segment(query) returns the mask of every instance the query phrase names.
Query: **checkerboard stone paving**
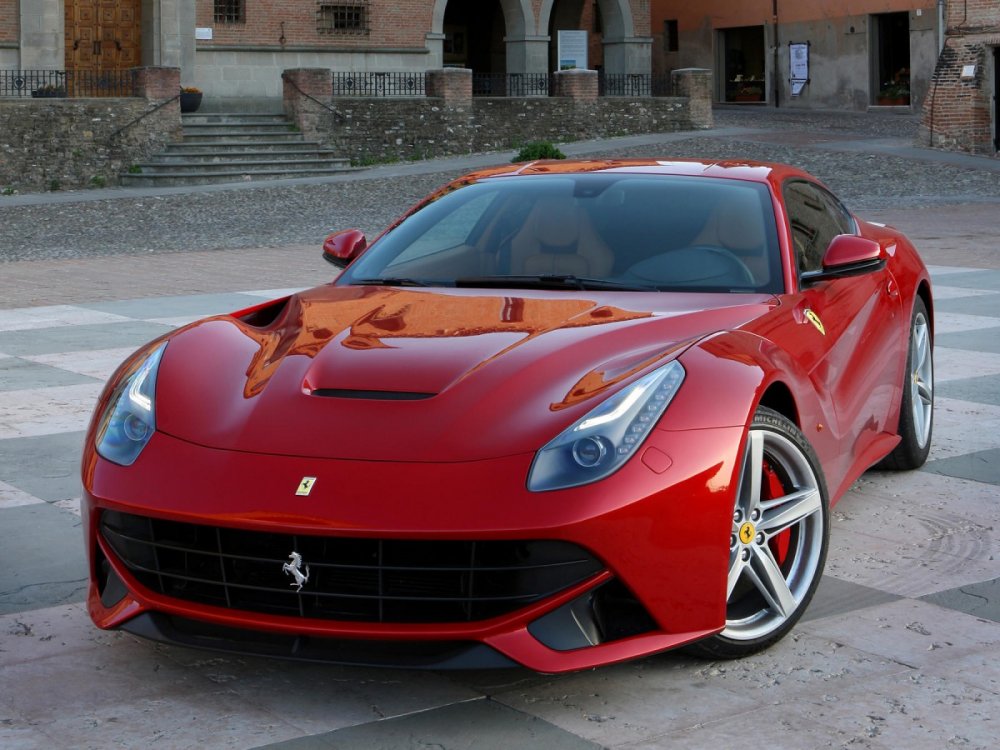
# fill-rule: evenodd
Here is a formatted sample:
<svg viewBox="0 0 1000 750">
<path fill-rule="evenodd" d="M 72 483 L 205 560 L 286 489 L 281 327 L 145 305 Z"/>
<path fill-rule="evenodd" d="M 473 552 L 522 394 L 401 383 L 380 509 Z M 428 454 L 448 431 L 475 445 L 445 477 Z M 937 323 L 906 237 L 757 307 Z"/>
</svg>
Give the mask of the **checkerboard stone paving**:
<svg viewBox="0 0 1000 750">
<path fill-rule="evenodd" d="M 873 651 L 884 659 L 921 659 L 880 631 L 894 617 L 906 623 L 906 634 L 931 651 L 962 640 L 964 623 L 1000 623 L 1000 385 L 1000 271 L 934 266 L 937 400 L 934 444 L 930 459 L 920 472 L 866 474 L 836 508 L 827 572 L 814 603 L 785 648 L 807 661 L 823 650 L 802 645 L 834 642 L 851 654 Z M 259 290 L 229 293 L 0 310 L 0 746 L 38 747 L 40 707 L 17 699 L 3 687 L 32 679 L 17 636 L 47 629 L 83 654 L 83 644 L 113 644 L 120 659 L 143 659 L 142 655 L 172 653 L 165 676 L 181 685 L 194 674 L 217 682 L 252 676 L 256 691 L 285 689 L 278 677 L 292 667 L 262 667 L 263 661 L 215 660 L 179 648 L 172 651 L 93 630 L 83 614 L 85 567 L 79 513 L 79 461 L 84 430 L 104 382 L 123 359 L 143 342 L 199 317 L 242 308 L 293 290 Z M 650 716 L 617 725 L 618 734 L 604 734 L 605 720 L 614 711 L 614 686 L 601 702 L 588 678 L 564 677 L 551 689 L 564 694 L 582 679 L 584 688 L 569 713 L 544 681 L 504 693 L 498 703 L 482 695 L 492 690 L 471 679 L 407 676 L 404 689 L 422 696 L 414 705 L 387 687 L 379 699 L 368 695 L 356 671 L 343 672 L 356 684 L 344 716 L 329 721 L 324 711 L 306 711 L 298 722 L 286 722 L 260 707 L 272 699 L 229 692 L 205 715 L 225 718 L 235 712 L 261 729 L 236 741 L 240 745 L 277 743 L 292 748 L 362 746 L 375 738 L 417 733 L 429 743 L 442 726 L 465 719 L 490 731 L 491 724 L 556 747 L 582 747 L 642 740 L 661 731 Z M 105 720 L 146 719 L 149 709 L 117 707 L 110 698 L 86 714 L 94 737 L 134 744 L 157 738 L 152 728 L 131 736 L 120 721 L 114 734 Z M 674 656 L 692 676 L 713 680 L 711 690 L 725 696 L 733 672 L 712 673 Z M 198 727 L 172 728 L 173 747 L 205 741 Z M 631 679 L 643 664 L 602 670 L 602 683 Z M 988 706 L 1000 703 L 996 668 L 981 680 Z M 374 716 L 359 708 L 366 700 L 382 703 L 381 715 L 398 717 L 375 729 Z M 842 707 L 819 707 L 822 726 L 836 725 Z M 183 703 L 175 686 L 155 700 L 172 707 Z M 696 701 L 680 710 L 689 728 L 701 709 Z M 973 642 L 1000 641 L 1000 630 L 991 631 L 968 636 Z M 725 743 L 726 733 L 718 728 L 693 743 L 714 737 Z M 893 691 L 883 674 L 871 690 Z M 978 663 L 967 649 L 961 652 L 973 671 Z M 334 679 L 329 672 L 310 672 L 310 679 Z M 115 659 L 108 650 L 91 667 L 103 670 L 102 658 Z M 36 644 L 56 665 L 59 655 Z M 618 700 L 627 701 L 628 690 L 621 686 Z M 118 661 L 119 677 L 129 669 Z M 461 709 L 472 698 L 475 708 Z M 835 668 L 821 663 L 815 671 Z M 854 665 L 870 660 L 852 657 Z"/>
</svg>

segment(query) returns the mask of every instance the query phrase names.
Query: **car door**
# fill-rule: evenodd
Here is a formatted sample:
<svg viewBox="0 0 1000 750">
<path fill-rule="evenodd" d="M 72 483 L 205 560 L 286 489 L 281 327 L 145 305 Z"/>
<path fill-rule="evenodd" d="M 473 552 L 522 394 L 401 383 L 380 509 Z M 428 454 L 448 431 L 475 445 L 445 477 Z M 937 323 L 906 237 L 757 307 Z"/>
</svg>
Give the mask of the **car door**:
<svg viewBox="0 0 1000 750">
<path fill-rule="evenodd" d="M 899 360 L 905 343 L 900 294 L 889 270 L 883 269 L 855 276 L 824 280 L 804 285 L 793 296 L 791 313 L 796 324 L 806 327 L 806 337 L 799 337 L 811 351 L 812 377 L 817 387 L 824 388 L 832 401 L 837 420 L 834 430 L 841 449 L 837 462 L 845 473 L 887 427 L 888 416 L 899 395 Z M 858 234 L 857 223 L 839 201 L 821 185 L 799 178 L 792 178 L 783 183 L 783 194 L 799 279 L 804 272 L 821 270 L 823 256 L 831 240 L 839 234 Z"/>
</svg>

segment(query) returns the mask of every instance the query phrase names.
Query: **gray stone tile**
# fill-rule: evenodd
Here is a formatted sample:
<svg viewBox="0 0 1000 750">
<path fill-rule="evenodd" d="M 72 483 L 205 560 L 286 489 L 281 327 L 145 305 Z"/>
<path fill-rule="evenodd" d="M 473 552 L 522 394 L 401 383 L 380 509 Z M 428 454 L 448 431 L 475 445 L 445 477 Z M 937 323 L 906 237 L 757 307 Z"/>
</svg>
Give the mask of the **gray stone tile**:
<svg viewBox="0 0 1000 750">
<path fill-rule="evenodd" d="M 1000 406 L 1000 375 L 986 375 L 977 377 L 939 382 L 936 387 L 937 394 L 943 397 L 973 402 L 990 404 Z"/>
<path fill-rule="evenodd" d="M 252 294 L 232 293 L 226 294 L 172 296 L 92 303 L 79 305 L 86 309 L 119 315 L 135 319 L 170 318 L 194 316 L 201 317 L 228 313 L 261 303 L 260 297 Z"/>
<path fill-rule="evenodd" d="M 80 519 L 70 513 L 47 504 L 34 504 L 0 510 L 0 528 L 4 537 L 0 549 L 0 615 L 84 600 L 87 574 Z"/>
<path fill-rule="evenodd" d="M 142 344 L 171 330 L 170 326 L 144 322 L 128 322 L 73 326 L 18 331 L 0 332 L 0 351 L 13 355 L 34 355 L 126 347 L 137 348 Z"/>
<path fill-rule="evenodd" d="M 829 575 L 825 575 L 821 580 L 813 599 L 800 621 L 804 622 L 842 614 L 856 610 L 879 605 L 902 598 L 896 595 L 873 588 L 837 578 Z"/>
<path fill-rule="evenodd" d="M 28 361 L 17 357 L 0 358 L 0 391 L 13 391 L 56 386 L 71 385 L 95 382 L 92 378 L 55 367 Z"/>
<path fill-rule="evenodd" d="M 1000 578 L 962 586 L 958 588 L 940 592 L 923 597 L 925 601 L 982 618 L 1000 622 Z"/>
<path fill-rule="evenodd" d="M 1000 485 L 1000 449 L 990 449 L 967 454 L 945 458 L 928 462 L 921 470 L 995 485 Z"/>
<path fill-rule="evenodd" d="M 258 750 L 336 750 L 393 750 L 437 748 L 452 750 L 510 750 L 514 748 L 545 748 L 549 750 L 597 750 L 601 746 L 559 728 L 548 722 L 486 698 L 481 698 L 409 715 L 360 725 L 331 732 L 258 747 Z"/>
<path fill-rule="evenodd" d="M 935 309 L 945 312 L 996 318 L 1000 317 L 1000 295 L 993 293 L 972 296 L 935 300 Z"/>
<path fill-rule="evenodd" d="M 49 502 L 59 501 L 81 496 L 80 468 L 84 431 L 79 431 L 37 436 L 0 440 L 0 454 L 4 457 L 0 463 L 0 481 Z"/>
</svg>

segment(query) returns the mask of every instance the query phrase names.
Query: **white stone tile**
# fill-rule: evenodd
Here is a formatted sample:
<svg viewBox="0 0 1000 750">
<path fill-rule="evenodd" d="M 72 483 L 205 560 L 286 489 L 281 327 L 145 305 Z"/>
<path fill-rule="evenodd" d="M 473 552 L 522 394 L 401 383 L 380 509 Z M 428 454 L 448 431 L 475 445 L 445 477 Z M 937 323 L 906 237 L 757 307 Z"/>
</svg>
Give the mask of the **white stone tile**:
<svg viewBox="0 0 1000 750">
<path fill-rule="evenodd" d="M 37 504 L 45 501 L 15 487 L 0 481 L 0 509 L 26 505 Z"/>
<path fill-rule="evenodd" d="M 42 435 L 85 430 L 103 386 L 97 382 L 84 384 L 38 389 L 0 392 L 0 439 Z"/>
<path fill-rule="evenodd" d="M 927 268 L 933 279 L 937 280 L 937 277 L 953 274 L 975 273 L 983 269 L 976 268 L 938 265 L 928 265 Z"/>
<path fill-rule="evenodd" d="M 176 316 L 160 318 L 152 318 L 144 319 L 146 322 L 157 323 L 170 326 L 177 328 L 203 319 L 210 316 L 206 315 L 188 315 L 184 316 Z"/>
<path fill-rule="evenodd" d="M 998 294 L 998 292 L 991 290 L 985 290 L 971 289 L 960 287 L 952 287 L 944 285 L 935 285 L 933 290 L 934 300 L 942 300 Z"/>
<path fill-rule="evenodd" d="M 260 297 L 267 299 L 277 299 L 292 295 L 306 288 L 289 288 L 279 289 L 257 290 L 238 292 L 241 294 Z"/>
<path fill-rule="evenodd" d="M 1000 447 L 1000 406 L 937 397 L 935 400 L 934 429 L 929 460 L 933 460 L 971 453 L 992 448 Z"/>
<path fill-rule="evenodd" d="M 1000 326 L 1000 319 L 992 317 L 939 311 L 934 314 L 934 327 L 935 335 L 991 328 Z M 935 356 L 939 348 L 935 347 Z"/>
<path fill-rule="evenodd" d="M 108 349 L 35 355 L 22 355 L 21 358 L 27 360 L 95 378 L 105 383 L 121 363 L 136 350 L 132 347 Z"/>
<path fill-rule="evenodd" d="M 0 310 L 0 331 L 10 331 L 27 330 L 70 325 L 85 325 L 129 321 L 128 317 L 67 305 L 37 307 Z"/>
<path fill-rule="evenodd" d="M 941 347 L 935 347 L 934 354 L 934 376 L 936 381 L 941 382 L 990 375 L 1000 374 L 1000 354 L 985 352 L 979 352 Z M 995 322 L 1000 326 L 1000 319 Z"/>
</svg>

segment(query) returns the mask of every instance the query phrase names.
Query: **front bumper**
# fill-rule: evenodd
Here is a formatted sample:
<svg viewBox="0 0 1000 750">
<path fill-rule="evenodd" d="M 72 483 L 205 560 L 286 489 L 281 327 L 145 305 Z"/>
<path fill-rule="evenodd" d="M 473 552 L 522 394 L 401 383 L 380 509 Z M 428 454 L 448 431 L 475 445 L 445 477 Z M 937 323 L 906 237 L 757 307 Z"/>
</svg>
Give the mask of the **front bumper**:
<svg viewBox="0 0 1000 750">
<path fill-rule="evenodd" d="M 524 488 L 531 455 L 453 464 L 388 463 L 276 456 L 213 450 L 157 433 L 132 467 L 121 467 L 101 459 L 88 447 L 84 460 L 84 520 L 92 575 L 87 605 L 94 623 L 103 628 L 122 628 L 154 639 L 253 653 L 351 663 L 392 664 L 429 667 L 521 665 L 540 672 L 563 672 L 611 663 L 682 645 L 719 631 L 725 621 L 725 583 L 732 504 L 731 483 L 742 429 L 723 428 L 677 433 L 655 429 L 640 453 L 613 476 L 588 486 L 535 494 Z M 546 541 L 576 545 L 599 563 L 581 579 L 518 606 L 465 619 L 414 621 L 419 618 L 349 620 L 261 611 L 185 598 L 174 589 L 157 589 L 101 534 L 100 523 L 104 510 L 186 525 L 315 538 L 459 542 Z M 617 627 L 621 610 L 599 604 L 611 591 L 618 600 L 624 593 L 641 626 Z M 287 585 L 279 570 L 293 549 L 273 549 L 276 579 Z M 305 476 L 317 478 L 308 497 L 294 494 Z"/>
</svg>

